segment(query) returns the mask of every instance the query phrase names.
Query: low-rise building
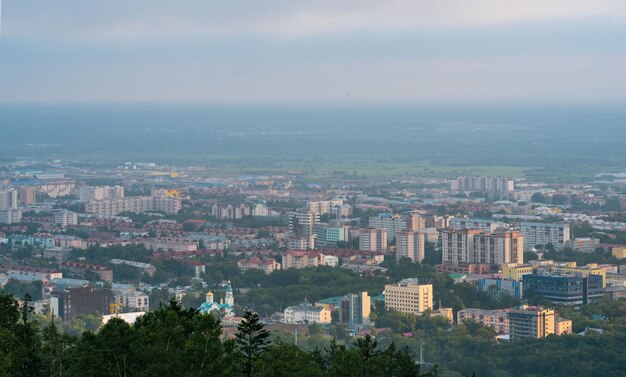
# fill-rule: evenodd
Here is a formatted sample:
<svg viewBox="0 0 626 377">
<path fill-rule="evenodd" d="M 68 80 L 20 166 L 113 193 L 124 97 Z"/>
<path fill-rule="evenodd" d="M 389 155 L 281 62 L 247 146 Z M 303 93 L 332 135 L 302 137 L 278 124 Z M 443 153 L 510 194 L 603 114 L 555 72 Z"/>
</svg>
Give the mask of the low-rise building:
<svg viewBox="0 0 626 377">
<path fill-rule="evenodd" d="M 264 271 L 265 274 L 271 274 L 273 271 L 281 269 L 281 264 L 276 262 L 275 258 L 270 258 L 262 259 L 257 257 L 242 259 L 237 262 L 238 267 L 242 270 L 245 271 L 252 269 L 256 269 Z"/>
<path fill-rule="evenodd" d="M 572 240 L 567 240 L 565 243 L 565 247 L 568 247 L 580 252 L 587 253 L 593 253 L 596 249 L 600 247 L 600 240 L 595 238 L 583 237 L 585 238 L 576 238 Z"/>
<path fill-rule="evenodd" d="M 142 311 L 145 312 L 149 310 L 149 297 L 146 293 L 134 290 L 135 289 L 130 289 L 126 290 L 118 290 L 114 291 L 113 302 L 120 304 L 124 307 L 138 311 Z"/>
<path fill-rule="evenodd" d="M 331 323 L 331 311 L 326 307 L 311 305 L 307 302 L 303 303 L 304 304 L 287 307 L 284 311 L 284 323 L 291 324 L 302 324 L 325 323 Z"/>
<path fill-rule="evenodd" d="M 58 270 L 42 267 L 37 267 L 22 265 L 5 264 L 0 266 L 0 271 L 4 271 L 8 274 L 12 274 L 27 275 L 33 276 L 50 280 L 57 278 L 62 278 L 63 276 L 62 272 Z"/>
<path fill-rule="evenodd" d="M 61 268 L 67 271 L 69 271 L 82 277 L 85 277 L 85 272 L 91 272 L 96 274 L 102 281 L 109 282 L 113 283 L 113 274 L 112 269 L 104 266 L 86 263 L 71 261 L 66 261 L 60 263 Z"/>
<path fill-rule="evenodd" d="M 292 250 L 287 252 L 283 256 L 283 268 L 286 269 L 293 268 L 297 269 L 312 268 L 317 267 L 324 264 L 324 255 L 320 253 L 314 251 L 298 250 Z"/>
<path fill-rule="evenodd" d="M 457 323 L 461 324 L 464 320 L 471 319 L 483 325 L 483 326 L 493 328 L 496 334 L 509 334 L 509 323 L 508 310 L 489 310 L 470 308 L 457 311 Z"/>
<path fill-rule="evenodd" d="M 518 299 L 523 299 L 523 284 L 521 281 L 504 279 L 492 278 L 482 278 L 484 279 L 479 279 L 476 283 L 477 288 L 482 291 L 485 292 L 489 291 L 490 287 L 496 287 L 496 293 L 498 296 L 502 293 L 506 293 Z"/>
</svg>

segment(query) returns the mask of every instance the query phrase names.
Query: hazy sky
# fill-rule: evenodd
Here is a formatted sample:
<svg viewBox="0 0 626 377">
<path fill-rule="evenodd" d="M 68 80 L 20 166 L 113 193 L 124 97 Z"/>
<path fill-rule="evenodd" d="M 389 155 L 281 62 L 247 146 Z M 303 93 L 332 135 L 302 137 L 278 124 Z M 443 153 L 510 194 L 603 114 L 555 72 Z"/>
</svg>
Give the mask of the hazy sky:
<svg viewBox="0 0 626 377">
<path fill-rule="evenodd" d="M 620 102 L 626 101 L 626 0 L 387 0 L 221 0 L 2 0 L 2 35 L 0 39 L 0 102 L 61 101 L 147 101 L 316 100 L 352 103 L 367 101 L 394 102 Z"/>
</svg>

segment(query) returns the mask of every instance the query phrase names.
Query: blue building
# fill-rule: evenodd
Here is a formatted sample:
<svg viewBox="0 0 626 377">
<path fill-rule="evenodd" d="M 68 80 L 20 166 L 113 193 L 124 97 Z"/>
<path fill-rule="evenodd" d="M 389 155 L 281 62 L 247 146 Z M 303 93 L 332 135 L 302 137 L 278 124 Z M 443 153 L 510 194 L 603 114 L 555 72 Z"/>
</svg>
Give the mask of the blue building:
<svg viewBox="0 0 626 377">
<path fill-rule="evenodd" d="M 477 288 L 481 291 L 485 292 L 489 290 L 490 287 L 497 287 L 496 292 L 498 296 L 503 292 L 504 292 L 518 299 L 523 299 L 523 283 L 519 281 L 506 279 L 485 278 L 477 281 Z"/>
<path fill-rule="evenodd" d="M 555 303 L 569 305 L 573 305 L 586 304 L 590 301 L 603 296 L 602 276 L 590 274 L 578 274 L 576 275 L 570 274 L 543 273 L 523 275 L 524 289 L 528 290 L 532 289 L 534 293 L 541 295 Z"/>
</svg>

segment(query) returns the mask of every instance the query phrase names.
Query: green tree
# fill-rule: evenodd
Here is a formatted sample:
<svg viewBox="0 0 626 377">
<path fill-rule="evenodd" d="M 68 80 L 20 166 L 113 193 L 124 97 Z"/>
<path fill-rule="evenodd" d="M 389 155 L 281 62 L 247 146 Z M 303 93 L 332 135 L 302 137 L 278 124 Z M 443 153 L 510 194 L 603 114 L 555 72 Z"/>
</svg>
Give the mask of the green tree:
<svg viewBox="0 0 626 377">
<path fill-rule="evenodd" d="M 243 357 L 242 371 L 245 376 L 249 377 L 254 374 L 256 362 L 262 354 L 268 347 L 268 338 L 270 334 L 264 327 L 263 323 L 261 323 L 259 315 L 247 309 L 243 316 L 244 320 L 238 326 L 238 332 L 236 336 L 236 341 L 237 347 Z"/>
</svg>

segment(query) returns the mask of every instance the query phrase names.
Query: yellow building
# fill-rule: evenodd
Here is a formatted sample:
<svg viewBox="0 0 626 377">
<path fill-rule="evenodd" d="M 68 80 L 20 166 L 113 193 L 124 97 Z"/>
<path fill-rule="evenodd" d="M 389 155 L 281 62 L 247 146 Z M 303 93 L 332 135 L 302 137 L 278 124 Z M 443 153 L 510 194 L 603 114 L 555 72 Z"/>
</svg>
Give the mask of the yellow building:
<svg viewBox="0 0 626 377">
<path fill-rule="evenodd" d="M 626 259 L 626 247 L 613 247 L 612 250 L 612 256 L 618 259 Z"/>
<path fill-rule="evenodd" d="M 570 320 L 559 317 L 556 317 L 555 320 L 555 332 L 554 330 L 555 335 L 559 335 L 570 334 L 572 333 L 572 321 Z"/>
<path fill-rule="evenodd" d="M 558 263 L 551 267 L 551 271 L 560 273 L 579 274 L 585 276 L 590 274 L 594 275 L 598 275 L 602 276 L 602 287 L 605 288 L 606 286 L 606 269 L 598 267 L 598 265 L 594 263 L 591 263 L 586 266 L 577 266 L 576 262 L 566 262 L 562 263 Z"/>
<path fill-rule="evenodd" d="M 427 310 L 433 310 L 433 289 L 432 284 L 420 284 L 417 279 L 405 279 L 396 284 L 388 285 L 385 286 L 385 296 L 384 301 L 386 310 L 394 310 L 405 313 L 420 314 Z"/>
<path fill-rule="evenodd" d="M 544 338 L 551 334 L 555 334 L 555 314 L 554 310 L 535 307 L 522 307 L 524 308 L 510 310 L 508 314 L 509 320 L 509 330 L 510 340 L 513 341 L 529 337 L 534 338 Z"/>
<path fill-rule="evenodd" d="M 521 281 L 523 276 L 528 274 L 532 274 L 535 267 L 531 265 L 525 264 L 520 265 L 513 263 L 507 264 L 502 264 L 502 278 L 505 279 L 512 280 Z"/>
<path fill-rule="evenodd" d="M 454 320 L 453 312 L 453 308 L 438 308 L 440 309 L 433 310 L 431 313 L 431 317 L 440 317 L 445 318 L 448 322 L 452 324 Z"/>
</svg>

